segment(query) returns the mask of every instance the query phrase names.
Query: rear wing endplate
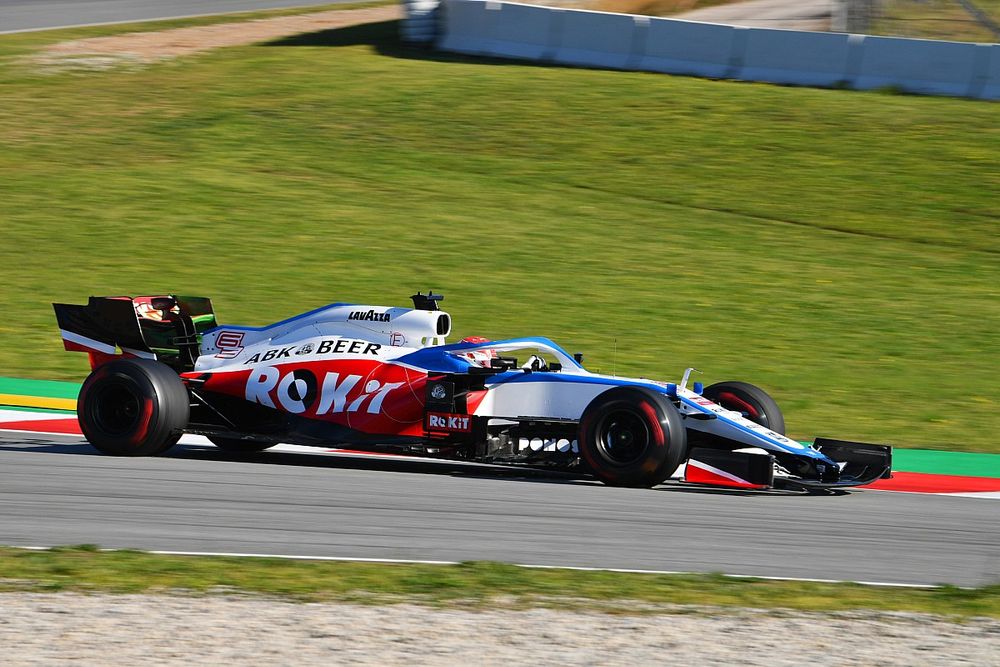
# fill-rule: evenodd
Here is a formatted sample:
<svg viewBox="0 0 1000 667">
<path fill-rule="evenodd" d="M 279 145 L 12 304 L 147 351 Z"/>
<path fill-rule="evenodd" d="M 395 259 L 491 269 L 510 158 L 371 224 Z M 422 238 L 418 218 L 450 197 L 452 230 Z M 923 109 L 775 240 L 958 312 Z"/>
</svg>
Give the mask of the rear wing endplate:
<svg viewBox="0 0 1000 667">
<path fill-rule="evenodd" d="M 217 325 L 211 301 L 207 298 L 166 295 L 153 297 L 91 297 L 86 305 L 64 304 L 53 304 L 65 350 L 87 352 L 93 369 L 114 358 L 124 357 L 157 359 L 180 371 L 192 369 L 198 355 L 201 333 Z"/>
</svg>

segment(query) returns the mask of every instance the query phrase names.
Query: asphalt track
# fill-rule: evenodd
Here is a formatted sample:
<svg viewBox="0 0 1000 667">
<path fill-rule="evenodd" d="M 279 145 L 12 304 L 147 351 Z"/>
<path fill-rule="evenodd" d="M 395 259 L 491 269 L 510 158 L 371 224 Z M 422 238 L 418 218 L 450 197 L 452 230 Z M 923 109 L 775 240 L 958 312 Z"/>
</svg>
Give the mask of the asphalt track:
<svg viewBox="0 0 1000 667">
<path fill-rule="evenodd" d="M 321 2 L 306 0 L 0 0 L 0 33 L 38 30 L 74 26 L 141 21 L 236 12 L 349 2 L 353 0 L 325 0 Z"/>
<path fill-rule="evenodd" d="M 994 500 L 858 490 L 841 496 L 807 496 L 775 492 L 764 494 L 694 489 L 668 484 L 653 490 L 614 489 L 583 479 L 502 468 L 412 460 L 268 452 L 241 460 L 209 446 L 180 445 L 163 458 L 132 459 L 101 456 L 76 437 L 9 433 L 0 435 L 0 544 L 31 546 L 94 543 L 110 548 L 450 561 L 488 559 L 524 564 L 681 571 L 919 584 L 980 585 L 1000 581 L 1000 524 Z"/>
</svg>

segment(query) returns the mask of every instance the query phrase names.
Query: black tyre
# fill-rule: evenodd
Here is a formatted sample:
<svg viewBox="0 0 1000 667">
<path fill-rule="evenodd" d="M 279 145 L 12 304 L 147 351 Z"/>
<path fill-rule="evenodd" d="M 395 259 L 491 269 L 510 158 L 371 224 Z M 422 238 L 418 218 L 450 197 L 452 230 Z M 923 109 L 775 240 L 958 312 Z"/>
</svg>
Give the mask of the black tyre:
<svg viewBox="0 0 1000 667">
<path fill-rule="evenodd" d="M 189 394 L 176 373 L 164 364 L 148 359 L 120 359 L 104 364 L 91 373 L 82 386 L 78 401 L 78 417 L 83 434 L 94 447 L 104 454 L 120 456 L 153 456 L 163 453 L 177 442 L 188 423 L 190 412 Z"/>
<path fill-rule="evenodd" d="M 594 399 L 585 410 L 581 420 L 579 441 L 581 457 L 594 476 L 606 484 L 616 486 L 649 488 L 660 483 L 676 470 L 686 449 L 686 432 L 678 411 L 666 397 L 647 389 L 630 387 L 621 387 L 606 391 Z"/>
<path fill-rule="evenodd" d="M 774 399 L 762 389 L 749 383 L 737 381 L 726 381 L 711 385 L 704 390 L 703 396 L 729 410 L 743 413 L 746 418 L 771 430 L 784 435 L 785 431 L 785 422 L 780 409 Z"/>
<path fill-rule="evenodd" d="M 232 453 L 245 454 L 260 452 L 276 445 L 277 443 L 264 442 L 249 440 L 244 440 L 235 438 L 213 437 L 208 438 L 215 446 L 224 451 Z"/>
</svg>

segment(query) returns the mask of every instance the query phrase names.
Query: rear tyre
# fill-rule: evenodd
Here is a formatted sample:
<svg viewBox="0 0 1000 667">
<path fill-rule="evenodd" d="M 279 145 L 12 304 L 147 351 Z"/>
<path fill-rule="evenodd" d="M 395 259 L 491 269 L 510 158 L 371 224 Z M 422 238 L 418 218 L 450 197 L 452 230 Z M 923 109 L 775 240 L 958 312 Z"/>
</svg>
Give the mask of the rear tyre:
<svg viewBox="0 0 1000 667">
<path fill-rule="evenodd" d="M 594 476 L 604 483 L 613 486 L 649 488 L 658 484 L 670 476 L 677 468 L 686 449 L 686 434 L 679 412 L 667 398 L 648 389 L 633 387 L 619 387 L 605 392 L 595 398 L 584 411 L 581 421 L 579 442 L 581 457 Z"/>
<path fill-rule="evenodd" d="M 780 434 L 785 435 L 785 422 L 780 409 L 774 399 L 762 389 L 749 383 L 736 381 L 726 381 L 711 385 L 704 390 L 703 396 L 729 410 L 743 413 L 746 418 L 771 430 Z"/>
<path fill-rule="evenodd" d="M 209 439 L 215 446 L 224 451 L 232 453 L 245 454 L 256 453 L 267 449 L 276 445 L 276 443 L 263 442 L 233 438 L 215 437 L 209 437 Z"/>
<path fill-rule="evenodd" d="M 183 383 L 174 371 L 162 363 L 145 359 L 120 359 L 104 364 L 93 371 L 83 384 L 78 400 L 78 417 L 83 434 L 94 447 L 104 454 L 119 456 L 152 456 L 164 453 L 178 441 L 189 421 L 190 411 L 189 395 Z"/>
</svg>

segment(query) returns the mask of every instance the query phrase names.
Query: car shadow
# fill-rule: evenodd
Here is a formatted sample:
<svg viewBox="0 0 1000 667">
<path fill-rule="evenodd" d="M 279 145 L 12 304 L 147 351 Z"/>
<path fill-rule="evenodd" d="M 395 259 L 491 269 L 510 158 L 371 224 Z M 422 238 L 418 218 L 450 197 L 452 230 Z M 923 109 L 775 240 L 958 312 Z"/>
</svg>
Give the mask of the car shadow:
<svg viewBox="0 0 1000 667">
<path fill-rule="evenodd" d="M 271 451 L 248 454 L 225 452 L 211 445 L 185 444 L 175 446 L 159 458 L 169 459 L 232 462 L 347 470 L 432 474 L 474 478 L 484 478 L 571 484 L 600 485 L 597 481 L 584 475 L 532 468 L 494 465 L 414 457 L 384 456 L 377 454 L 342 454 L 325 452 L 318 447 L 316 453 Z M 105 457 L 89 444 L 73 436 L 58 436 L 67 438 L 67 442 L 57 441 L 50 434 L 36 436 L 18 433 L 16 444 L 0 441 L 0 451 L 69 455 L 100 458 Z"/>
<path fill-rule="evenodd" d="M 237 454 L 223 451 L 210 445 L 186 444 L 175 446 L 160 458 L 182 460 L 233 462 L 337 470 L 370 471 L 415 474 L 443 475 L 471 479 L 489 479 L 516 482 L 572 485 L 611 489 L 586 474 L 517 466 L 486 464 L 414 457 L 330 453 L 318 448 L 316 453 L 301 452 L 267 451 L 249 454 Z M 0 451 L 41 453 L 103 458 L 102 454 L 77 436 L 63 436 L 18 434 L 16 444 L 0 439 Z M 808 497 L 825 495 L 779 490 L 760 491 L 704 487 L 669 481 L 654 488 L 656 492 L 755 498 Z M 845 490 L 837 490 L 833 495 L 850 495 Z"/>
<path fill-rule="evenodd" d="M 403 42 L 400 38 L 400 20 L 389 20 L 293 35 L 262 43 L 266 47 L 329 47 L 370 46 L 376 54 L 394 58 L 440 62 L 461 62 L 504 66 L 535 67 L 552 67 L 550 63 L 495 58 L 486 56 L 470 56 L 439 51 L 428 45 L 416 45 Z"/>
</svg>

